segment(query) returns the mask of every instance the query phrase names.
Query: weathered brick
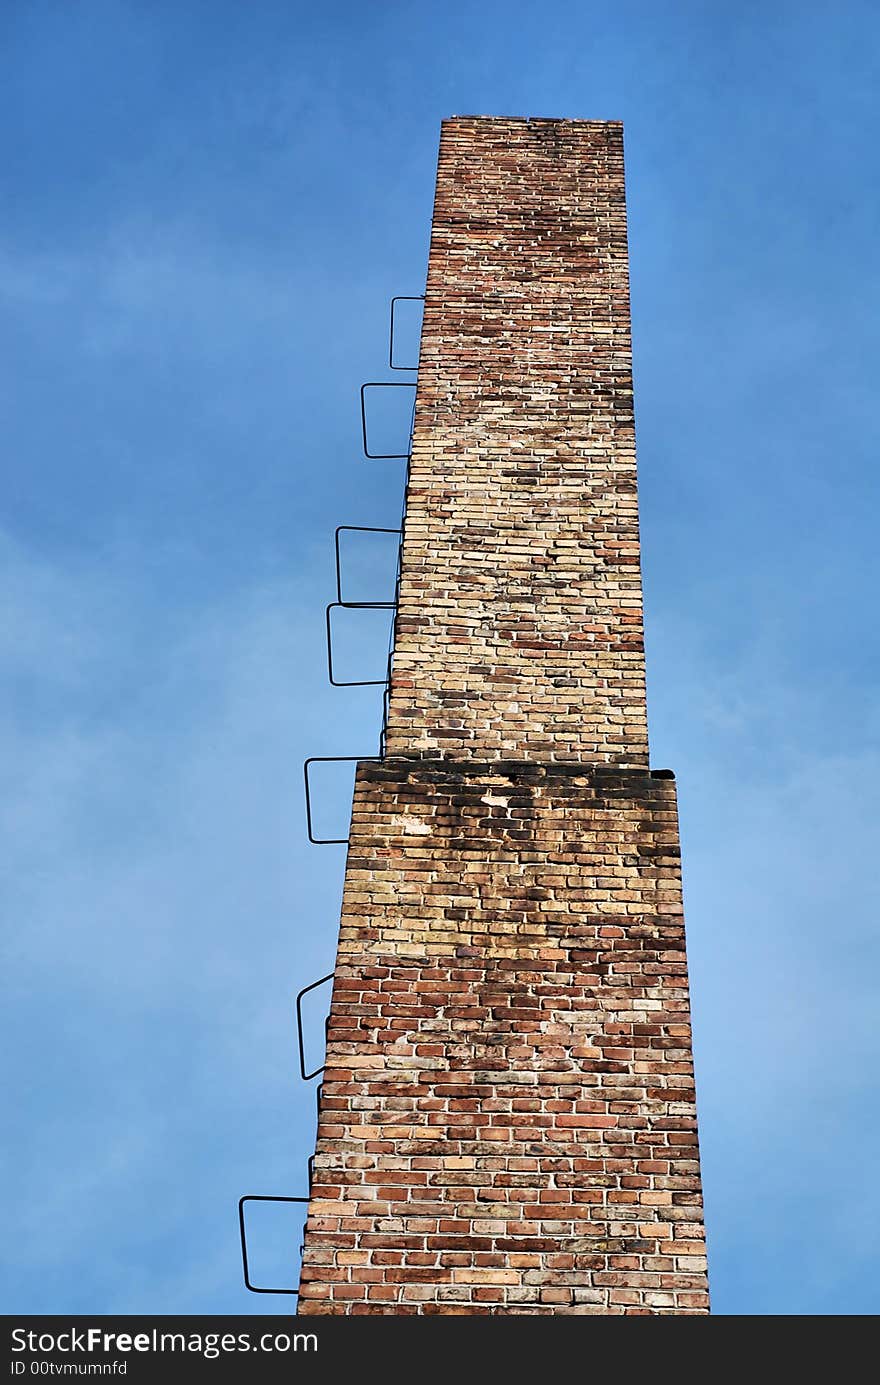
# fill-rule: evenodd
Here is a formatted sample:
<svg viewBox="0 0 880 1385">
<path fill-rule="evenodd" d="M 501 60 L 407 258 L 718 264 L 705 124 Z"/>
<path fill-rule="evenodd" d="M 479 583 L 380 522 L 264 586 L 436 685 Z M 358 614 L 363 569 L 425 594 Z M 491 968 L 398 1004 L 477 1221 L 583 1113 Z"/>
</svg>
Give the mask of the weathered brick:
<svg viewBox="0 0 880 1385">
<path fill-rule="evenodd" d="M 675 782 L 648 768 L 621 126 L 615 123 L 456 118 L 443 124 L 422 336 L 384 761 L 358 766 L 299 1305 L 300 1314 L 707 1314 L 704 1255 Z"/>
</svg>

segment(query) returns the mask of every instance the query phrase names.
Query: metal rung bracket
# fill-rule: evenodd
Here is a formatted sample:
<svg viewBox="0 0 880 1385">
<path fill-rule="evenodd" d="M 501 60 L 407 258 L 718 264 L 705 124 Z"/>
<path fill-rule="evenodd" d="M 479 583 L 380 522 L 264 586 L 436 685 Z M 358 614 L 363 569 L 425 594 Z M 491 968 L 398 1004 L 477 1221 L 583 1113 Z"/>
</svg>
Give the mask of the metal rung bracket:
<svg viewBox="0 0 880 1385">
<path fill-rule="evenodd" d="M 341 585 L 341 569 L 340 536 L 341 532 L 357 532 L 394 534 L 402 536 L 402 531 L 397 529 L 342 525 L 337 527 L 335 531 L 335 548 L 337 600 L 335 604 L 348 609 L 381 609 L 392 608 L 397 602 L 348 602 L 343 600 Z"/>
<path fill-rule="evenodd" d="M 362 384 L 360 390 L 363 445 L 365 457 L 372 459 L 408 459 L 409 452 L 401 454 L 371 454 L 368 449 L 365 396 L 366 389 L 375 388 L 402 388 L 416 390 L 415 382 L 394 382 L 369 382 Z"/>
<path fill-rule="evenodd" d="M 341 607 L 342 603 L 332 602 L 326 608 L 325 616 L 329 681 L 333 687 L 348 687 L 381 686 L 387 682 L 386 678 L 378 680 L 365 680 L 341 681 L 335 679 L 333 670 L 331 614 L 332 609 Z M 362 606 L 358 609 L 394 609 L 394 603 L 377 603 L 368 607 Z"/>
<path fill-rule="evenodd" d="M 299 1290 L 291 1288 L 259 1287 L 250 1283 L 246 1239 L 244 1204 L 248 1202 L 309 1203 L 309 1197 L 246 1195 L 239 1198 L 239 1222 L 243 1271 L 245 1287 L 251 1292 L 263 1294 L 271 1294 L 298 1295 Z"/>
<path fill-rule="evenodd" d="M 329 981 L 333 979 L 334 973 L 330 973 L 299 991 L 296 997 L 296 1012 L 301 1076 L 304 1081 L 308 1081 L 323 1071 L 324 1065 L 320 1066 L 310 1073 L 306 1072 L 301 1002 L 303 997 L 308 993 Z"/>
<path fill-rule="evenodd" d="M 314 837 L 312 829 L 309 770 L 309 766 L 314 763 L 361 762 L 378 762 L 383 757 L 378 756 L 353 756 L 309 757 L 304 763 L 304 771 L 305 793 L 308 840 L 314 844 L 347 844 L 348 837 L 340 839 L 319 839 Z"/>
<path fill-rule="evenodd" d="M 418 366 L 403 366 L 395 364 L 393 359 L 394 349 L 395 304 L 402 301 L 424 301 L 425 295 L 417 295 L 413 296 L 396 296 L 391 298 L 390 321 L 389 367 L 398 370 L 417 370 Z"/>
</svg>

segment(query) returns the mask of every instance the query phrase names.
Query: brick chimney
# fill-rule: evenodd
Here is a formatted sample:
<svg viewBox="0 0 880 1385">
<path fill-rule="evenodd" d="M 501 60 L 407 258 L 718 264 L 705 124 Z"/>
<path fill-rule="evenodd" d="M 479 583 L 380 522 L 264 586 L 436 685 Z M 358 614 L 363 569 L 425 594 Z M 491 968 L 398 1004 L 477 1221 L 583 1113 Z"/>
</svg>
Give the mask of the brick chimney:
<svg viewBox="0 0 880 1385">
<path fill-rule="evenodd" d="M 303 1314 L 704 1314 L 709 1311 L 699 1169 L 675 785 L 672 773 L 648 768 L 622 131 L 618 122 L 461 118 L 443 122 L 420 353 L 385 760 L 358 766 L 298 1313 Z"/>
</svg>

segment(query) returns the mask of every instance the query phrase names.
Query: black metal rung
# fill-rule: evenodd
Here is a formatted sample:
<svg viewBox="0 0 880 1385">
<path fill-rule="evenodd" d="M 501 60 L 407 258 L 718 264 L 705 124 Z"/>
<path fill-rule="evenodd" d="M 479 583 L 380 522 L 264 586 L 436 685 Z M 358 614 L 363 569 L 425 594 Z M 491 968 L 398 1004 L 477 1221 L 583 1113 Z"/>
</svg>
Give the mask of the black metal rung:
<svg viewBox="0 0 880 1385">
<path fill-rule="evenodd" d="M 309 770 L 309 765 L 314 763 L 359 762 L 376 762 L 381 760 L 382 756 L 333 756 L 331 757 L 309 757 L 304 763 L 304 776 L 308 840 L 314 844 L 347 844 L 348 837 L 341 839 L 318 839 L 313 836 L 311 812 Z"/>
<path fill-rule="evenodd" d="M 337 527 L 335 531 L 335 546 L 337 605 L 349 609 L 392 609 L 395 602 L 348 602 L 343 600 L 341 586 L 341 565 L 340 542 L 339 537 L 342 531 L 393 534 L 401 535 L 402 531 L 397 529 L 342 525 Z"/>
<path fill-rule="evenodd" d="M 340 607 L 342 603 L 332 601 L 326 608 L 325 617 L 328 664 L 328 674 L 331 685 L 335 687 L 383 686 L 388 679 L 370 680 L 338 680 L 334 677 L 332 653 L 332 640 L 331 613 L 332 609 Z M 393 603 L 378 604 L 367 607 L 362 606 L 358 609 L 394 609 Z"/>
<path fill-rule="evenodd" d="M 323 1071 L 324 1064 L 309 1073 L 306 1072 L 305 1055 L 301 1002 L 305 995 L 333 978 L 334 973 L 330 973 L 300 990 L 296 997 L 296 1012 L 301 1076 L 304 1081 L 308 1081 Z M 325 1027 L 325 1040 L 329 1021 L 329 1015 Z"/>
<path fill-rule="evenodd" d="M 394 333 L 395 303 L 402 301 L 424 301 L 425 295 L 415 295 L 413 296 L 395 296 L 391 299 L 390 322 L 389 365 L 392 369 L 409 371 L 418 369 L 418 365 L 412 366 L 406 366 L 396 365 L 393 360 L 394 350 Z"/>
<path fill-rule="evenodd" d="M 365 457 L 372 459 L 409 459 L 409 452 L 402 454 L 371 454 L 368 449 L 365 398 L 365 391 L 370 388 L 409 388 L 416 390 L 415 382 L 394 382 L 367 382 L 361 385 L 360 391 L 363 445 Z"/>
<path fill-rule="evenodd" d="M 243 1272 L 245 1287 L 251 1292 L 263 1294 L 271 1294 L 298 1295 L 299 1290 L 291 1288 L 263 1287 L 255 1286 L 250 1282 L 246 1240 L 244 1204 L 250 1201 L 286 1203 L 309 1203 L 309 1197 L 276 1196 L 256 1195 L 244 1195 L 239 1200 L 239 1219 Z"/>
</svg>

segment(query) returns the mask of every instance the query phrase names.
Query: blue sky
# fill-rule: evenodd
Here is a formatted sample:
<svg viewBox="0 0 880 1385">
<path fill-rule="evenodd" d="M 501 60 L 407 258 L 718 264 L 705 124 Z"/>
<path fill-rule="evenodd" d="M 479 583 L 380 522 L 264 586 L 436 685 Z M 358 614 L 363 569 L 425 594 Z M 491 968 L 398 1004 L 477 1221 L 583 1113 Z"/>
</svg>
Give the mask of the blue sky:
<svg viewBox="0 0 880 1385">
<path fill-rule="evenodd" d="M 315 1095 L 297 1079 L 293 995 L 333 965 L 345 851 L 307 845 L 300 779 L 305 756 L 374 752 L 379 720 L 377 689 L 327 689 L 322 609 L 333 597 L 332 531 L 337 524 L 395 525 L 401 505 L 402 464 L 361 460 L 357 386 L 386 372 L 387 300 L 423 290 L 439 122 L 452 113 L 618 118 L 625 121 L 652 761 L 678 773 L 711 1278 L 717 1313 L 870 1314 L 880 1309 L 880 1194 L 877 1183 L 878 961 L 877 457 L 880 15 L 871 3 L 461 3 L 62 3 L 9 2 L 0 11 L 2 462 L 0 512 L 4 1003 L 6 1312 L 290 1312 L 291 1299 L 254 1298 L 241 1289 L 235 1212 L 239 1193 L 305 1193 Z M 296 1228 L 280 1210 L 253 1222 L 254 1274 L 290 1278 Z M 379 634 L 365 624 L 345 627 L 348 668 L 373 667 Z M 320 810 L 345 826 L 345 785 L 326 782 Z M 361 549 L 351 580 L 383 583 L 382 559 Z"/>
</svg>

